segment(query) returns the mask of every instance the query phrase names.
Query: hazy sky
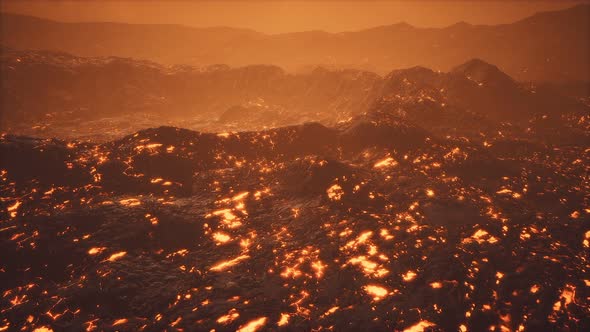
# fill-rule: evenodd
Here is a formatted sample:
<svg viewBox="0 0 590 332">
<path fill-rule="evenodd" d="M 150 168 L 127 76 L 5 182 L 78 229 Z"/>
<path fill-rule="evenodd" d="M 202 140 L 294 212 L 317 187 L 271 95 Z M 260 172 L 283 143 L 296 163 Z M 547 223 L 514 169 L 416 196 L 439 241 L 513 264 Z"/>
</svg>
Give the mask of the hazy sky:
<svg viewBox="0 0 590 332">
<path fill-rule="evenodd" d="M 556 0 L 552 1 L 359 1 L 33 1 L 1 0 L 0 4 L 2 11 L 24 14 L 48 18 L 60 21 L 103 21 L 137 23 L 173 23 L 200 27 L 217 26 L 226 26 L 248 28 L 267 33 L 277 33 L 310 30 L 323 30 L 332 32 L 354 30 L 395 23 L 403 21 L 416 26 L 425 27 L 436 27 L 447 26 L 460 21 L 464 21 L 475 24 L 490 24 L 509 23 L 531 15 L 539 11 L 563 9 L 585 1 Z"/>
</svg>

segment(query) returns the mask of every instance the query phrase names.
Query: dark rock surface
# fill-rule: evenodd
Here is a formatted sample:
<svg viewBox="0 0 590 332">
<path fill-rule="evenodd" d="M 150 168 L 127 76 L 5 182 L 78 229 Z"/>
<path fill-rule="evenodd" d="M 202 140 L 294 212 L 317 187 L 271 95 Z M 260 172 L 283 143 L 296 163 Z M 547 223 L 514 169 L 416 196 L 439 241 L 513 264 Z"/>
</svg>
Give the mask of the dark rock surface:
<svg viewBox="0 0 590 332">
<path fill-rule="evenodd" d="M 262 330 L 364 330 L 385 331 L 427 328 L 435 331 L 482 330 L 588 330 L 590 284 L 588 259 L 590 235 L 589 155 L 587 141 L 559 144 L 535 133 L 498 135 L 479 127 L 486 136 L 437 135 L 382 107 L 332 129 L 316 123 L 260 131 L 214 134 L 169 127 L 151 128 L 104 144 L 26 138 L 7 135 L 1 137 L 0 297 L 0 328 L 29 331 L 44 326 L 57 331 L 145 330 L 230 331 L 258 325 Z"/>
</svg>

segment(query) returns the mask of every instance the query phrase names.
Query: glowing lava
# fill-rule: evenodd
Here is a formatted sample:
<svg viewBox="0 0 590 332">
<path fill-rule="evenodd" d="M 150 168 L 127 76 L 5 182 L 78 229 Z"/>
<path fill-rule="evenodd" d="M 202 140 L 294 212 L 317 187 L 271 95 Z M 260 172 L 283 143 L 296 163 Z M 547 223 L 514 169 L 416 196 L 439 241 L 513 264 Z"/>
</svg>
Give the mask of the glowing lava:
<svg viewBox="0 0 590 332">
<path fill-rule="evenodd" d="M 378 301 L 382 299 L 388 295 L 388 290 L 380 286 L 374 285 L 368 285 L 364 287 L 364 288 L 367 293 L 368 294 L 373 296 L 373 301 Z"/>
<path fill-rule="evenodd" d="M 266 317 L 262 317 L 255 320 L 253 320 L 242 326 L 236 331 L 238 332 L 255 332 L 262 328 L 266 323 L 267 319 Z"/>
</svg>

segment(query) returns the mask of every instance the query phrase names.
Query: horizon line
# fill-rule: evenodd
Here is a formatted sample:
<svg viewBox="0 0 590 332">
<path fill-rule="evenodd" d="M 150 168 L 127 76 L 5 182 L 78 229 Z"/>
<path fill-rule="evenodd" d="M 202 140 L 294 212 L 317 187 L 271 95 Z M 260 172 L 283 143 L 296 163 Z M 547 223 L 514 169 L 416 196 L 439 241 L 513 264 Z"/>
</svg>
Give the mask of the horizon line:
<svg viewBox="0 0 590 332">
<path fill-rule="evenodd" d="M 487 24 L 482 24 L 472 23 L 465 20 L 461 20 L 445 26 L 419 26 L 411 24 L 405 21 L 400 21 L 387 24 L 377 25 L 355 30 L 329 31 L 321 29 L 314 29 L 284 32 L 276 32 L 272 33 L 260 31 L 252 28 L 223 25 L 199 26 L 176 23 L 140 23 L 132 22 L 100 20 L 84 21 L 66 21 L 15 12 L 7 11 L 0 7 L 0 16 L 4 16 L 8 15 L 25 17 L 61 24 L 112 24 L 142 26 L 172 26 L 181 27 L 198 30 L 219 29 L 227 29 L 247 31 L 263 35 L 274 36 L 304 33 L 320 33 L 336 35 L 339 34 L 354 33 L 400 25 L 419 30 L 441 30 L 448 29 L 460 24 L 466 24 L 471 27 L 486 27 L 503 26 L 517 23 L 526 20 L 535 16 L 550 13 L 556 13 L 568 11 L 580 7 L 590 7 L 590 0 L 582 0 L 585 2 L 558 10 L 552 10 L 538 11 L 525 17 L 509 23 Z"/>
</svg>

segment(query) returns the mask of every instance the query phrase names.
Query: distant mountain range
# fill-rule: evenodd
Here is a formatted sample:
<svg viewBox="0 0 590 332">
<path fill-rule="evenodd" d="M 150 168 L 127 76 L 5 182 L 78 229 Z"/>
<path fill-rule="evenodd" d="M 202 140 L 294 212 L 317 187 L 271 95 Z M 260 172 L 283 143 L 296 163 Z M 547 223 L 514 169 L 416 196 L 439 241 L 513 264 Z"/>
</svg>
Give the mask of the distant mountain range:
<svg viewBox="0 0 590 332">
<path fill-rule="evenodd" d="M 139 58 L 167 64 L 188 64 L 200 66 L 222 63 L 234 66 L 257 64 L 277 65 L 290 71 L 319 65 L 340 68 L 359 68 L 384 74 L 395 68 L 405 68 L 420 65 L 438 70 L 447 71 L 457 64 L 473 58 L 479 58 L 494 64 L 519 81 L 589 81 L 590 75 L 590 5 L 581 5 L 560 11 L 539 13 L 511 24 L 489 26 L 460 23 L 444 28 L 419 28 L 403 23 L 350 32 L 334 33 L 314 31 L 269 35 L 249 30 L 230 28 L 197 28 L 175 25 L 104 23 L 64 23 L 31 17 L 3 13 L 1 22 L 2 44 L 7 47 L 25 50 L 48 50 L 68 52 L 80 56 L 115 56 Z"/>
<path fill-rule="evenodd" d="M 165 114 L 169 117 L 190 118 L 196 116 L 205 116 L 215 120 L 225 111 L 234 106 L 243 106 L 259 113 L 263 110 L 274 112 L 283 125 L 293 120 L 281 110 L 288 109 L 291 114 L 297 114 L 297 123 L 308 114 L 315 119 L 321 118 L 320 113 L 331 118 L 337 118 L 339 114 L 359 113 L 367 109 L 380 91 L 382 78 L 374 73 L 356 70 L 345 70 L 333 71 L 319 68 L 304 74 L 289 74 L 279 67 L 266 65 L 256 65 L 234 68 L 222 64 L 203 68 L 185 66 L 166 66 L 147 61 L 115 57 L 83 58 L 68 54 L 42 51 L 20 51 L 4 50 L 0 61 L 2 88 L 0 92 L 2 109 L 6 111 L 3 119 L 9 122 L 18 122 L 72 116 L 90 118 L 138 113 Z M 222 118 L 228 121 L 241 121 L 246 114 L 238 114 L 241 118 L 232 118 L 231 113 Z M 271 119 L 265 119 L 266 123 L 272 124 Z"/>
<path fill-rule="evenodd" d="M 200 68 L 188 66 L 168 66 L 128 58 L 108 57 L 83 58 L 68 54 L 43 51 L 18 51 L 4 49 L 0 58 L 1 79 L 0 102 L 3 112 L 0 124 L 4 130 L 36 123 L 44 125 L 74 121 L 77 127 L 84 121 L 151 113 L 161 119 L 140 127 L 168 124 L 209 131 L 254 130 L 317 121 L 330 126 L 339 126 L 364 113 L 380 122 L 392 118 L 415 124 L 441 136 L 451 133 L 477 138 L 482 131 L 494 133 L 498 130 L 534 130 L 540 124 L 548 134 L 571 129 L 585 136 L 589 132 L 590 108 L 582 96 L 568 95 L 551 86 L 518 82 L 495 66 L 480 59 L 472 59 L 445 73 L 418 66 L 395 70 L 384 76 L 361 70 L 330 70 L 319 67 L 306 73 L 290 74 L 276 66 L 256 65 L 233 68 L 226 65 L 218 65 Z M 116 125 L 127 128 L 128 124 Z"/>
</svg>

